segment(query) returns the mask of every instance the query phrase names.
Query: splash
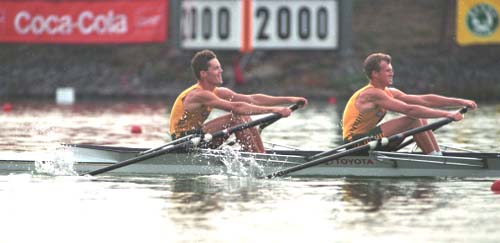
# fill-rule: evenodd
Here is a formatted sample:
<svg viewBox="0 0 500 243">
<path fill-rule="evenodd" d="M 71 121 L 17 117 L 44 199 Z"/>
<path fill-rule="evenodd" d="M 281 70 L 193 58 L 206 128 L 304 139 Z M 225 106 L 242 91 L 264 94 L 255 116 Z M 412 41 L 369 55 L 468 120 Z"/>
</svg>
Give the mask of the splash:
<svg viewBox="0 0 500 243">
<path fill-rule="evenodd" d="M 241 152 L 239 146 L 231 146 L 221 146 L 222 154 L 220 160 L 226 167 L 226 174 L 231 176 L 246 177 L 258 177 L 264 175 L 264 171 L 263 166 L 256 162 L 255 157 L 251 156 L 244 156 Z"/>
<path fill-rule="evenodd" d="M 74 170 L 75 159 L 72 150 L 67 146 L 61 145 L 55 148 L 49 149 L 44 153 L 49 156 L 35 160 L 35 171 L 40 174 L 59 175 L 67 175 L 74 176 L 79 174 Z"/>
</svg>

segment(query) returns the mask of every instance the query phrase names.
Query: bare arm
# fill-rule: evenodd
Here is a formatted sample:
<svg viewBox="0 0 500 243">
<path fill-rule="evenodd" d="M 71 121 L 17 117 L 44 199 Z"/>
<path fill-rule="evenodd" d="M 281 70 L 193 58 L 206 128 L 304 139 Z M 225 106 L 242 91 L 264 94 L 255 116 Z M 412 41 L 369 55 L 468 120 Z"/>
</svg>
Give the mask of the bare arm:
<svg viewBox="0 0 500 243">
<path fill-rule="evenodd" d="M 229 101 L 221 98 L 208 91 L 200 90 L 198 91 L 193 91 L 186 97 L 184 101 L 184 105 L 187 110 L 195 109 L 201 106 L 207 106 L 231 112 L 237 115 L 249 115 L 269 113 L 278 113 L 285 117 L 289 116 L 291 112 L 290 108 L 285 107 L 269 106 L 262 106 L 254 105 L 249 103 L 237 101 Z"/>
<path fill-rule="evenodd" d="M 418 118 L 435 118 L 446 117 L 450 118 L 454 120 L 461 120 L 463 117 L 459 112 L 455 111 L 448 111 L 435 109 L 420 105 L 414 104 L 409 104 L 401 100 L 396 98 L 392 98 L 386 95 L 383 91 L 376 89 L 371 89 L 366 91 L 363 95 L 364 99 L 372 103 L 390 111 L 401 113 L 411 117 Z"/>
<path fill-rule="evenodd" d="M 433 94 L 419 95 L 409 95 L 399 90 L 395 89 L 390 89 L 394 96 L 394 98 L 398 99 L 408 104 L 418 105 L 433 108 L 438 108 L 454 106 L 467 106 L 473 109 L 477 109 L 477 105 L 474 101 L 470 100 L 455 98 L 442 96 Z"/>
<path fill-rule="evenodd" d="M 302 97 L 284 96 L 273 96 L 262 94 L 252 94 L 250 95 L 240 94 L 225 88 L 217 88 L 216 93 L 220 98 L 236 102 L 243 102 L 260 106 L 272 106 L 302 102 L 307 106 L 307 99 Z"/>
</svg>

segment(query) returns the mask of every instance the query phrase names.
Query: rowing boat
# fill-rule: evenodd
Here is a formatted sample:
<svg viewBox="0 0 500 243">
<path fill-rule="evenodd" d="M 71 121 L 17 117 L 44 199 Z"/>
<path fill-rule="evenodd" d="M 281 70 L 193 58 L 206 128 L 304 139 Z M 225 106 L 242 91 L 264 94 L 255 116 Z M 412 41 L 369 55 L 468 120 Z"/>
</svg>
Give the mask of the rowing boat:
<svg viewBox="0 0 500 243">
<path fill-rule="evenodd" d="M 444 152 L 443 156 L 430 156 L 419 153 L 371 151 L 367 153 L 355 154 L 347 156 L 291 173 L 290 176 L 352 177 L 367 177 L 500 177 L 500 153 L 454 152 Z M 137 163 L 114 170 L 108 173 L 122 174 L 173 175 L 214 175 L 221 174 L 253 176 L 260 176 L 309 162 L 308 158 L 323 151 L 285 149 L 281 150 L 270 149 L 264 154 L 243 152 L 226 149 L 212 150 L 196 148 L 187 151 L 175 151 L 150 158 Z M 85 173 L 109 166 L 135 157 L 148 149 L 139 148 L 76 144 L 64 147 L 65 153 L 69 154 L 66 159 L 70 159 L 74 170 L 80 174 Z M 34 156 L 11 156 L 7 158 L 0 155 L 0 171 L 17 172 L 35 172 L 41 164 L 58 162 L 45 158 L 34 158 Z"/>
</svg>

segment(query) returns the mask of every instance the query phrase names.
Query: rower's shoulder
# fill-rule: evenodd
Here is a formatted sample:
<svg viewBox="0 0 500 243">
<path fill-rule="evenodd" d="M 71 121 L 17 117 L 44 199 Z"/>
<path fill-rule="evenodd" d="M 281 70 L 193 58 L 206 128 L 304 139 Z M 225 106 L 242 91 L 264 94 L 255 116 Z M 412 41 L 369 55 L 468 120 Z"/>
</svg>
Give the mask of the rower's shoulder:
<svg viewBox="0 0 500 243">
<path fill-rule="evenodd" d="M 228 88 L 224 87 L 217 87 L 214 91 L 213 93 L 217 96 L 221 98 L 226 99 L 229 97 L 233 97 L 237 95 L 241 95 L 236 92 Z"/>
<path fill-rule="evenodd" d="M 384 90 L 373 87 L 367 87 L 367 88 L 363 90 L 359 93 L 359 97 L 377 97 L 381 95 L 384 95 Z"/>
<path fill-rule="evenodd" d="M 201 89 L 193 89 L 195 90 L 191 90 L 186 96 L 184 100 L 185 103 L 204 103 L 214 98 L 215 96 L 213 93 L 207 90 Z"/>
</svg>

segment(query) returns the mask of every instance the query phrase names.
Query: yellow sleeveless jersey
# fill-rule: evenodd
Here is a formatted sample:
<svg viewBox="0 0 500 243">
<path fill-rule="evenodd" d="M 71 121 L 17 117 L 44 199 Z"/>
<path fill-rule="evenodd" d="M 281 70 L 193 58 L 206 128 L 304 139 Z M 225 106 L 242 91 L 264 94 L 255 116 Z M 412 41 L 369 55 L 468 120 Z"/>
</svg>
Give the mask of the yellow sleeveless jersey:
<svg viewBox="0 0 500 243">
<path fill-rule="evenodd" d="M 343 127 L 343 139 L 351 141 L 354 135 L 359 135 L 368 133 L 372 129 L 382 120 L 386 113 L 385 109 L 378 107 L 375 109 L 365 112 L 361 112 L 356 108 L 355 103 L 361 92 L 362 92 L 370 88 L 375 88 L 370 84 L 369 84 L 354 93 L 349 100 L 345 108 L 343 115 L 342 123 Z M 393 97 L 392 93 L 386 88 L 384 91 L 388 96 Z"/>
<path fill-rule="evenodd" d="M 193 111 L 189 112 L 185 110 L 183 102 L 188 93 L 195 89 L 203 89 L 199 84 L 195 84 L 182 92 L 176 99 L 172 108 L 170 116 L 170 124 L 169 131 L 171 135 L 175 134 L 177 138 L 181 137 L 183 133 L 188 131 L 197 129 L 201 129 L 203 124 L 208 117 L 212 109 L 211 107 L 204 106 L 200 108 Z"/>
</svg>

